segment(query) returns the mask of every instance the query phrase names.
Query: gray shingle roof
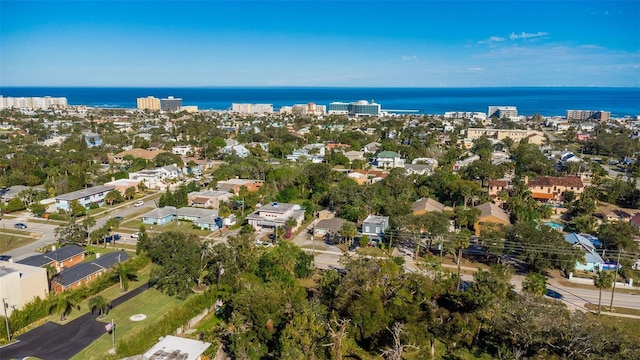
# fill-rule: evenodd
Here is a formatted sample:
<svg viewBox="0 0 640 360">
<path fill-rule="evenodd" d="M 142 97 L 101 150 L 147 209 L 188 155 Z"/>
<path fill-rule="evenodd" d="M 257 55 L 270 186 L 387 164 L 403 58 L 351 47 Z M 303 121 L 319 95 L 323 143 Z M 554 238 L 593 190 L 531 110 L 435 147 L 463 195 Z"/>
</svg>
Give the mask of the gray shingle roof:
<svg viewBox="0 0 640 360">
<path fill-rule="evenodd" d="M 109 269 L 119 262 L 125 261 L 130 257 L 127 253 L 123 251 L 116 252 L 105 254 L 98 258 L 90 262 L 82 263 L 64 270 L 54 277 L 53 281 L 66 287 L 102 270 Z"/>
</svg>

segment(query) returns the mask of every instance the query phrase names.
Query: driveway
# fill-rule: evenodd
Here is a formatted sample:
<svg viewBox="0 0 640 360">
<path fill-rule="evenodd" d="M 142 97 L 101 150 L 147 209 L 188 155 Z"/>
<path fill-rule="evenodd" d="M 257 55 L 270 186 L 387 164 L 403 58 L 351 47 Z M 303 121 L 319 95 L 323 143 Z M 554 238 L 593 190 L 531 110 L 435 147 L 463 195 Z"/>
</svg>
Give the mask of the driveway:
<svg viewBox="0 0 640 360">
<path fill-rule="evenodd" d="M 18 359 L 31 356 L 46 360 L 69 359 L 89 345 L 105 333 L 105 322 L 96 321 L 96 314 L 88 313 L 64 325 L 49 322 L 18 337 L 16 343 L 0 348 L 0 359 Z M 148 283 L 138 288 L 134 289 L 112 301 L 112 308 L 136 296 L 149 288 Z"/>
</svg>

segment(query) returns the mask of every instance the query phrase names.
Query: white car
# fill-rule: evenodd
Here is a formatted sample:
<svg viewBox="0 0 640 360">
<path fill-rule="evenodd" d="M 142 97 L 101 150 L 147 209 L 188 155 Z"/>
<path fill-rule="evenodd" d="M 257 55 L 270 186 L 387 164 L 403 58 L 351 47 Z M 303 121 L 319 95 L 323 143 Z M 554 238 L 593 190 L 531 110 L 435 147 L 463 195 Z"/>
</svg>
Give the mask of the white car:
<svg viewBox="0 0 640 360">
<path fill-rule="evenodd" d="M 131 238 L 139 238 L 139 232 L 136 232 L 131 234 Z"/>
<path fill-rule="evenodd" d="M 134 204 L 134 207 L 139 207 L 144 205 L 144 201 L 140 200 L 138 202 L 137 200 Z"/>
</svg>

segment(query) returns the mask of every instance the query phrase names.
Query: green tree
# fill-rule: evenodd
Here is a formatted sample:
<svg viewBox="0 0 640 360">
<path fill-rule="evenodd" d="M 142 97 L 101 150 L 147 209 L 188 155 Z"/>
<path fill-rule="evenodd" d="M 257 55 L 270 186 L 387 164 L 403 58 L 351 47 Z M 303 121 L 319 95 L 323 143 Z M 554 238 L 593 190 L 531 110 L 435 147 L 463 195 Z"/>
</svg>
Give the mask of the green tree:
<svg viewBox="0 0 640 360">
<path fill-rule="evenodd" d="M 543 275 L 536 272 L 532 272 L 527 275 L 522 283 L 523 292 L 535 296 L 543 296 L 546 292 L 547 278 Z"/>
<path fill-rule="evenodd" d="M 29 206 L 29 210 L 37 217 L 42 217 L 45 213 L 47 209 L 46 205 L 41 204 L 38 202 L 34 202 Z"/>
<path fill-rule="evenodd" d="M 130 281 L 137 281 L 137 273 L 132 267 L 125 263 L 119 263 L 113 268 L 112 272 L 112 276 L 118 279 L 121 292 L 125 292 L 129 289 L 129 285 Z"/>
<path fill-rule="evenodd" d="M 21 199 L 17 197 L 13 197 L 7 204 L 5 208 L 6 212 L 14 212 L 24 210 L 26 207 Z"/>
<path fill-rule="evenodd" d="M 106 194 L 106 195 L 104 199 L 105 203 L 111 206 L 112 205 L 122 202 L 124 199 L 121 194 L 119 190 L 113 190 Z"/>
<path fill-rule="evenodd" d="M 357 234 L 357 230 L 356 225 L 351 222 L 347 221 L 342 224 L 342 225 L 339 231 L 344 241 L 348 242 L 350 244 L 353 239 L 356 235 Z"/>
<path fill-rule="evenodd" d="M 91 310 L 92 315 L 94 311 L 98 311 L 98 319 L 104 318 L 108 313 L 111 306 L 111 302 L 101 295 L 95 295 L 88 300 L 88 305 Z"/>
<path fill-rule="evenodd" d="M 610 288 L 613 284 L 613 280 L 614 276 L 610 271 L 599 271 L 595 276 L 593 280 L 594 282 L 594 286 L 599 289 L 599 298 L 597 314 L 600 315 L 601 307 L 602 289 L 606 289 Z"/>
<path fill-rule="evenodd" d="M 125 191 L 124 195 L 127 200 L 133 199 L 136 193 L 136 188 L 134 187 L 129 187 L 125 189 Z"/>
<path fill-rule="evenodd" d="M 49 309 L 49 313 L 56 313 L 60 314 L 60 321 L 65 321 L 68 314 L 75 308 L 79 310 L 79 301 L 77 292 L 64 292 L 56 297 L 54 302 L 50 305 Z"/>
</svg>

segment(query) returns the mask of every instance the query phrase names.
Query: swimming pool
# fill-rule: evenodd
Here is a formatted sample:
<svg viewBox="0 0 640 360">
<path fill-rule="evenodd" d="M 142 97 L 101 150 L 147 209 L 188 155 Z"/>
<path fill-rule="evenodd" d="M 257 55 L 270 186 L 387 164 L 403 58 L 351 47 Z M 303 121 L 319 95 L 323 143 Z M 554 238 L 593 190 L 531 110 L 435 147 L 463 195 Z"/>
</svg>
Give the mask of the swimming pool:
<svg viewBox="0 0 640 360">
<path fill-rule="evenodd" d="M 543 224 L 553 228 L 554 229 L 559 231 L 563 231 L 564 229 L 564 225 L 558 223 L 552 222 L 545 222 Z"/>
</svg>

